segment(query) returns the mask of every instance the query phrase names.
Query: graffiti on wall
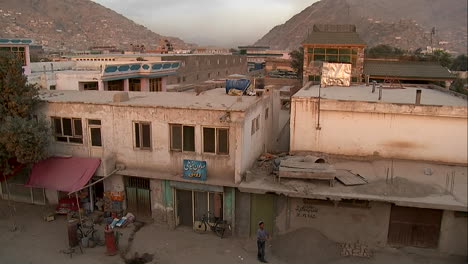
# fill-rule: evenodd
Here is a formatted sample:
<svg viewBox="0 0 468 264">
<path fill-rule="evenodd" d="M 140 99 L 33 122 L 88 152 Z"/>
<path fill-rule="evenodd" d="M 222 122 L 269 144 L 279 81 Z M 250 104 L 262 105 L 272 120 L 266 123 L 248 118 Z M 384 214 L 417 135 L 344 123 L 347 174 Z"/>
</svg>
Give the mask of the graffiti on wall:
<svg viewBox="0 0 468 264">
<path fill-rule="evenodd" d="M 342 243 L 340 244 L 341 250 L 341 256 L 346 256 L 365 257 L 370 258 L 372 254 L 368 246 L 363 244 L 358 241 L 354 243 Z"/>
<path fill-rule="evenodd" d="M 318 211 L 318 209 L 314 206 L 310 204 L 304 204 L 300 205 L 296 205 L 295 211 L 296 213 L 296 217 L 312 218 L 316 218 L 316 215 Z"/>
</svg>

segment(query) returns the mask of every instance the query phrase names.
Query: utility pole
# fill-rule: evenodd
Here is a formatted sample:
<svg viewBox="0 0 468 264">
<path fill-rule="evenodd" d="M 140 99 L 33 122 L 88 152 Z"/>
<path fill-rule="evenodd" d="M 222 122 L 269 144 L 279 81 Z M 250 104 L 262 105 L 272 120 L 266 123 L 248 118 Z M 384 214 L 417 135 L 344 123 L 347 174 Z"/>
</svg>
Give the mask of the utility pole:
<svg viewBox="0 0 468 264">
<path fill-rule="evenodd" d="M 434 54 L 433 41 L 433 37 L 435 34 L 435 32 L 436 30 L 434 26 L 431 31 L 430 37 L 431 45 L 431 53 Z"/>
</svg>

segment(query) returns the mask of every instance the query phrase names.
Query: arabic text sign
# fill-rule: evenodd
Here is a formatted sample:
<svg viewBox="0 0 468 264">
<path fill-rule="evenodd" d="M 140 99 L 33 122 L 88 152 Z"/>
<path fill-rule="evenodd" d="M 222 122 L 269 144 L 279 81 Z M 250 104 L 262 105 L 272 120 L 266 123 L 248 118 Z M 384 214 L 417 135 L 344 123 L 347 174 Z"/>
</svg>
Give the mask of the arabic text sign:
<svg viewBox="0 0 468 264">
<path fill-rule="evenodd" d="M 194 180 L 197 180 L 206 181 L 207 176 L 206 161 L 190 160 L 183 160 L 183 178 Z"/>
</svg>

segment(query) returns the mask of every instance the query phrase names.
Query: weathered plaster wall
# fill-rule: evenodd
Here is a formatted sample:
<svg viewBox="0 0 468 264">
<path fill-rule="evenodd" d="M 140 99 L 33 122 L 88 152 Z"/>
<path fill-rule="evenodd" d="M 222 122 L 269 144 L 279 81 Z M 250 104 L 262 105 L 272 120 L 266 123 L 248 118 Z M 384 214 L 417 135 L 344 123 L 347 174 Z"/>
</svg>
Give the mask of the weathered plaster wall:
<svg viewBox="0 0 468 264">
<path fill-rule="evenodd" d="M 441 228 L 441 232 L 439 242 L 439 251 L 450 254 L 462 255 L 464 256 L 468 255 L 468 231 L 467 233 L 468 225 L 468 218 L 465 212 L 465 216 L 456 216 L 454 211 L 444 211 L 442 219 Z"/>
<path fill-rule="evenodd" d="M 374 202 L 370 202 L 370 208 L 357 208 L 317 204 L 310 200 L 305 200 L 298 198 L 287 198 L 283 197 L 283 202 L 278 201 L 278 210 L 276 220 L 276 229 L 280 234 L 285 233 L 301 228 L 311 228 L 321 232 L 324 235 L 331 240 L 340 243 L 354 243 L 358 241 L 371 247 L 382 247 L 386 245 L 390 212 L 390 204 Z"/>
<path fill-rule="evenodd" d="M 467 125 L 466 107 L 444 106 L 421 106 L 349 101 L 341 101 L 322 99 L 320 107 L 320 130 L 316 129 L 318 118 L 318 104 L 314 98 L 293 98 L 291 117 L 291 152 L 305 152 L 309 151 L 352 156 L 379 156 L 387 158 L 395 158 L 417 160 L 424 160 L 457 163 L 466 163 L 467 157 Z"/>
<path fill-rule="evenodd" d="M 268 96 L 266 100 L 260 101 L 246 113 L 244 122 L 242 136 L 243 134 L 241 149 L 242 150 L 241 159 L 240 174 L 243 175 L 253 164 L 258 157 L 272 147 L 272 135 L 273 137 L 272 128 L 272 110 L 273 112 L 272 96 Z M 253 135 L 252 133 L 252 121 L 256 118 L 258 118 L 259 128 Z M 265 109 L 269 107 L 269 117 L 265 120 Z"/>
<path fill-rule="evenodd" d="M 96 72 L 88 72 L 80 73 L 78 72 L 73 74 L 69 73 L 61 73 L 59 72 L 55 73 L 55 77 L 56 87 L 57 90 L 80 90 L 80 86 L 79 83 L 82 82 L 95 82 L 101 78 L 100 74 L 97 70 Z"/>
<path fill-rule="evenodd" d="M 212 110 L 203 110 L 145 107 L 98 105 L 78 103 L 49 103 L 44 106 L 41 112 L 49 122 L 51 117 L 82 118 L 84 144 L 73 144 L 57 142 L 52 136 L 48 152 L 52 155 L 73 155 L 85 157 L 102 157 L 104 169 L 98 171 L 98 176 L 104 176 L 114 170 L 113 164 L 118 163 L 125 164 L 125 175 L 162 179 L 181 180 L 183 159 L 202 160 L 207 161 L 207 184 L 229 186 L 240 181 L 242 173 L 249 167 L 249 162 L 255 159 L 263 152 L 265 142 L 269 142 L 266 135 L 270 128 L 271 120 L 265 128 L 264 108 L 272 105 L 269 97 L 259 98 L 257 105 L 252 105 L 247 111 L 247 115 L 243 112 L 230 112 L 230 122 L 221 122 L 220 118 L 228 111 Z M 229 155 L 217 155 L 209 153 L 203 153 L 202 132 L 204 127 L 229 128 Z M 170 150 L 170 124 L 190 125 L 195 127 L 195 152 L 179 152 Z M 145 150 L 134 148 L 134 130 L 133 122 L 151 122 L 151 149 Z M 90 147 L 87 119 L 101 119 L 102 148 Z M 253 144 L 247 143 L 242 139 L 250 136 L 250 129 L 251 119 L 257 115 L 261 115 L 260 125 L 261 129 L 257 131 L 255 140 L 264 144 Z M 250 118 L 244 118 L 245 114 Z M 259 149 L 254 149 L 254 145 Z"/>
</svg>

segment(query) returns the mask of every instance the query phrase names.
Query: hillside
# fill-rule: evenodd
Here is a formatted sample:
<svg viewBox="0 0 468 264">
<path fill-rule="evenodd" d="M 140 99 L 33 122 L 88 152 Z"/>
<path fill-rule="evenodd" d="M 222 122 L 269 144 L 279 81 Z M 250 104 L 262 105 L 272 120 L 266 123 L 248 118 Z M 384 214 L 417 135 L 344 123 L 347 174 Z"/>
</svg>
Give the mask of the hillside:
<svg viewBox="0 0 468 264">
<path fill-rule="evenodd" d="M 128 48 L 130 44 L 143 44 L 147 47 L 153 48 L 157 46 L 161 38 L 170 40 L 175 48 L 184 48 L 192 46 L 177 38 L 161 36 L 113 11 L 103 6 L 89 0 L 0 0 L 0 37 L 13 37 L 34 39 L 36 43 L 42 45 L 51 50 L 85 50 L 92 46 L 116 46 L 120 48 Z"/>
<path fill-rule="evenodd" d="M 405 49 L 414 50 L 418 48 L 424 49 L 430 45 L 430 31 L 435 26 L 436 32 L 433 42 L 435 48 L 444 48 L 459 53 L 466 53 L 467 37 L 467 2 L 463 0 L 376 0 L 321 0 L 308 7 L 285 23 L 277 26 L 255 43 L 257 45 L 268 45 L 275 49 L 294 49 L 298 47 L 314 24 L 355 24 L 361 37 L 366 41 L 369 46 L 374 46 L 380 44 L 387 44 Z"/>
</svg>

